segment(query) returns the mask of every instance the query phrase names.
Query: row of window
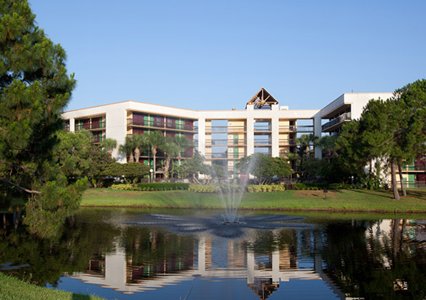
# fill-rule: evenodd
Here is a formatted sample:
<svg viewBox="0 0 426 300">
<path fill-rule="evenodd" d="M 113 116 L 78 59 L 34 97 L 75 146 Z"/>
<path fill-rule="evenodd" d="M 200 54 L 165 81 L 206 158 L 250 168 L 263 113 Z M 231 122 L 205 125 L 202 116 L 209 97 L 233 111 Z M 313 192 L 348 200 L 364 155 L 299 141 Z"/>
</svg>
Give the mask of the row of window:
<svg viewBox="0 0 426 300">
<path fill-rule="evenodd" d="M 141 126 L 166 128 L 182 130 L 194 130 L 194 124 L 193 120 L 183 119 L 171 117 L 167 117 L 154 115 L 150 115 L 141 113 L 132 113 L 132 125 Z"/>
</svg>

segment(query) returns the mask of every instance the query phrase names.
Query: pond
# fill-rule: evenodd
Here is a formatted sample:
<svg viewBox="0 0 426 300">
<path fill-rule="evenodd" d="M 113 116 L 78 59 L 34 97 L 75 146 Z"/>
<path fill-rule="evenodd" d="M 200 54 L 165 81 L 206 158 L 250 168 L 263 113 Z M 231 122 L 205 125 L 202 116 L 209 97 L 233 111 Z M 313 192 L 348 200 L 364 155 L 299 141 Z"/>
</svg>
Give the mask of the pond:
<svg viewBox="0 0 426 300">
<path fill-rule="evenodd" d="M 3 226 L 0 230 L 0 270 L 33 283 L 76 293 L 93 294 L 109 299 L 322 299 L 343 299 L 351 297 L 365 299 L 424 299 L 426 295 L 426 221 L 417 219 L 386 219 L 359 217 L 323 217 L 261 213 L 243 213 L 238 223 L 224 224 L 218 211 L 205 212 L 174 210 L 162 211 L 126 209 L 82 209 L 76 216 L 68 221 L 60 236 L 53 240 L 39 239 L 26 232 L 24 226 Z"/>
</svg>

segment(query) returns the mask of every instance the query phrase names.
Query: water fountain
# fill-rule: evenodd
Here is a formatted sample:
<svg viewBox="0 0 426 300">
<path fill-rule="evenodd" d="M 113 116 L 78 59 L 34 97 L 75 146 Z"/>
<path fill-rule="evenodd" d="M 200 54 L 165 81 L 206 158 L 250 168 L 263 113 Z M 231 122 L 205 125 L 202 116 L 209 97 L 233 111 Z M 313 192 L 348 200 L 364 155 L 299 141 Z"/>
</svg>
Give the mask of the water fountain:
<svg viewBox="0 0 426 300">
<path fill-rule="evenodd" d="M 248 161 L 248 162 L 244 169 L 245 169 L 246 176 L 242 176 L 238 181 L 238 184 L 236 185 L 237 180 L 229 178 L 229 177 L 223 180 L 219 180 L 219 176 L 215 173 L 215 169 L 211 167 L 212 173 L 213 181 L 216 181 L 218 185 L 218 189 L 221 201 L 223 205 L 224 211 L 222 216 L 224 225 L 237 224 L 240 222 L 238 211 L 240 207 L 243 196 L 246 190 L 247 185 L 249 181 L 249 175 L 254 166 L 256 161 L 256 157 L 252 156 Z M 223 173 L 228 175 L 228 167 L 223 165 Z"/>
</svg>

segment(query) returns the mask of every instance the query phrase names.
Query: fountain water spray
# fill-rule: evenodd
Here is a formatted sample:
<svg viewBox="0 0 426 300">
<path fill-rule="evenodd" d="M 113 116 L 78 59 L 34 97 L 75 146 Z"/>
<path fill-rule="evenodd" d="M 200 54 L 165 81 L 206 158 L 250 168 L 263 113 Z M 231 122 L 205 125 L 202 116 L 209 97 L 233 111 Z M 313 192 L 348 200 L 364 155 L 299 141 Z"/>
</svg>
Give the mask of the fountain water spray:
<svg viewBox="0 0 426 300">
<path fill-rule="evenodd" d="M 249 176 L 250 172 L 255 164 L 256 158 L 252 157 L 248 161 L 248 163 L 244 169 L 247 176 L 243 178 L 238 182 L 229 178 L 229 177 L 221 181 L 212 167 L 213 179 L 217 180 L 219 193 L 224 209 L 223 220 L 223 224 L 228 224 L 239 223 L 239 218 L 238 211 L 240 207 L 242 198 L 244 194 L 249 180 Z M 224 174 L 228 174 L 227 166 L 224 166 Z"/>
</svg>

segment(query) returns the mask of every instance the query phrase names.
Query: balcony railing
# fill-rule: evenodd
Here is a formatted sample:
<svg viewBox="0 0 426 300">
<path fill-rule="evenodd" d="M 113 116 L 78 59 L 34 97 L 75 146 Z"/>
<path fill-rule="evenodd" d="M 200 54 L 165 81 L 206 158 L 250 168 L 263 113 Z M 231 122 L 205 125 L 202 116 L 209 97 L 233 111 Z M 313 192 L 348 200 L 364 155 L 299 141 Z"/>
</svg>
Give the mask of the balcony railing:
<svg viewBox="0 0 426 300">
<path fill-rule="evenodd" d="M 90 123 L 76 123 L 75 128 L 77 131 L 85 129 L 86 130 L 101 130 L 105 129 L 106 122 L 104 121 L 100 122 Z"/>
<path fill-rule="evenodd" d="M 343 122 L 351 120 L 351 113 L 349 112 L 345 113 L 344 113 L 336 118 L 322 125 L 322 131 L 330 131 L 338 126 Z"/>
<path fill-rule="evenodd" d="M 254 127 L 254 131 L 257 132 L 267 132 L 271 131 L 271 126 L 269 125 L 255 125 Z"/>
<path fill-rule="evenodd" d="M 190 125 L 182 124 L 175 124 L 175 126 L 170 126 L 170 124 L 167 124 L 163 122 L 147 121 L 135 121 L 131 119 L 127 119 L 127 125 L 131 127 L 134 126 L 139 127 L 152 128 L 166 130 L 170 130 L 174 131 L 175 130 L 191 132 L 195 132 L 194 127 Z"/>
<path fill-rule="evenodd" d="M 295 146 L 296 144 L 295 140 L 289 139 L 280 139 L 279 141 L 279 145 L 282 146 Z"/>
</svg>

